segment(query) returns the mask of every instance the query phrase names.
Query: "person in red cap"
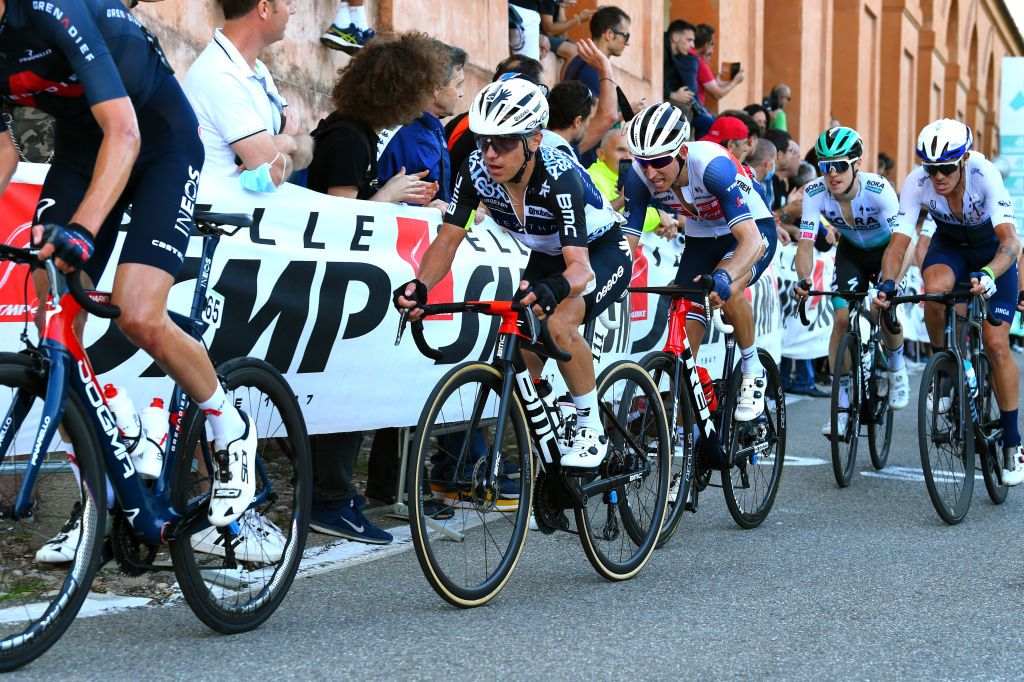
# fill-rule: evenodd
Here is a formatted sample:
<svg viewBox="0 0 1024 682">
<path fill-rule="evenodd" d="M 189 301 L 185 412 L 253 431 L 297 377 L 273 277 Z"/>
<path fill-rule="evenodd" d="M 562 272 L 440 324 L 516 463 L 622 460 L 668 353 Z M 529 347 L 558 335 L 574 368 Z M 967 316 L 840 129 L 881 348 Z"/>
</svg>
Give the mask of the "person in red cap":
<svg viewBox="0 0 1024 682">
<path fill-rule="evenodd" d="M 717 143 L 726 149 L 742 164 L 756 143 L 758 137 L 755 123 L 753 132 L 748 124 L 735 115 L 722 115 L 716 119 L 706 135 L 700 138 L 700 141 L 708 141 Z"/>
</svg>

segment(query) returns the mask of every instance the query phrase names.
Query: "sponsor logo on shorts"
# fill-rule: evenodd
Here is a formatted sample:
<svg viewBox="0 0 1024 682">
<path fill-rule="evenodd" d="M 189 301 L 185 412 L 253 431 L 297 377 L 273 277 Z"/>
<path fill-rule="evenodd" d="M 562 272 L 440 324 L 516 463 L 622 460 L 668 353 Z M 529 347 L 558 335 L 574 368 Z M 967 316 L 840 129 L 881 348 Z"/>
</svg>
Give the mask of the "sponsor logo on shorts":
<svg viewBox="0 0 1024 682">
<path fill-rule="evenodd" d="M 154 246 L 169 252 L 175 255 L 179 261 L 183 261 L 184 257 L 180 250 L 169 244 L 160 240 L 155 239 L 150 242 Z"/>
<path fill-rule="evenodd" d="M 598 293 L 596 297 L 595 303 L 600 302 L 603 298 L 615 285 L 624 273 L 624 268 L 620 265 L 619 267 L 608 282 L 606 283 Z"/>
</svg>

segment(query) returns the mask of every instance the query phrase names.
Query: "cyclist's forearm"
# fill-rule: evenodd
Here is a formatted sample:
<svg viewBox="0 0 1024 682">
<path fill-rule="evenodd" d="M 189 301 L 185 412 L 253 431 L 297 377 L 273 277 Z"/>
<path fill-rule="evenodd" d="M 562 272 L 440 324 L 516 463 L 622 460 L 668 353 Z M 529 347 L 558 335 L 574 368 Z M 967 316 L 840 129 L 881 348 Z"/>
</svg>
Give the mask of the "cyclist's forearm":
<svg viewBox="0 0 1024 682">
<path fill-rule="evenodd" d="M 795 259 L 795 265 L 798 281 L 802 281 L 810 277 L 813 269 L 813 241 L 802 239 L 798 241 L 797 252 Z"/>
<path fill-rule="evenodd" d="M 910 243 L 910 238 L 902 234 L 894 234 L 889 245 L 886 249 L 883 255 L 881 270 L 881 280 L 883 281 L 891 279 L 898 282 L 901 278 L 899 277 L 904 261 L 905 254 Z"/>
<path fill-rule="evenodd" d="M 995 255 L 987 267 L 991 269 L 994 274 L 994 278 L 998 278 L 1016 263 L 1021 253 L 1021 246 L 1019 238 L 1013 225 L 1004 222 L 994 228 L 1000 242 Z"/>
<path fill-rule="evenodd" d="M 568 265 L 563 274 L 570 286 L 570 296 L 580 296 L 590 282 L 594 279 L 595 275 L 589 263 L 577 261 Z"/>
<path fill-rule="evenodd" d="M 430 291 L 451 269 L 457 247 L 453 247 L 445 241 L 439 238 L 432 242 L 425 253 L 416 276 Z"/>
<path fill-rule="evenodd" d="M 84 197 L 72 217 L 71 222 L 80 224 L 95 235 L 111 211 L 124 190 L 141 146 L 141 138 L 134 111 L 128 97 L 95 104 L 92 111 L 103 133 L 103 137 L 97 156 L 90 183 Z"/>
<path fill-rule="evenodd" d="M 0 194 L 4 193 L 17 168 L 19 161 L 19 156 L 9 132 L 4 132 L 0 134 Z"/>
</svg>

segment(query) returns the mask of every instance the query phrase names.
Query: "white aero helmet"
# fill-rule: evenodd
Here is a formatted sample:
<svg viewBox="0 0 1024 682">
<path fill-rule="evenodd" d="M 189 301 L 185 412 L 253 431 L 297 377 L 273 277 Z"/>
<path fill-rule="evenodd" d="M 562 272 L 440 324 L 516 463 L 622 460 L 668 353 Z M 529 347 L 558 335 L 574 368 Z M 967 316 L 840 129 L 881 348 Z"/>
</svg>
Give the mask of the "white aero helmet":
<svg viewBox="0 0 1024 682">
<path fill-rule="evenodd" d="M 639 112 L 630 120 L 625 133 L 629 149 L 636 157 L 653 157 L 664 156 L 676 153 L 690 137 L 690 124 L 680 109 L 667 102 L 648 106 Z"/>
<path fill-rule="evenodd" d="M 959 159 L 972 148 L 973 136 L 969 126 L 959 121 L 947 118 L 935 121 L 925 126 L 919 136 L 916 149 L 917 155 L 922 162 L 928 164 L 949 163 Z"/>
<path fill-rule="evenodd" d="M 536 84 L 521 78 L 512 78 L 504 80 L 499 80 L 488 85 L 477 94 L 469 110 L 469 127 L 472 132 L 479 135 L 524 136 L 535 132 L 546 126 L 549 115 L 549 106 L 544 94 Z"/>
</svg>

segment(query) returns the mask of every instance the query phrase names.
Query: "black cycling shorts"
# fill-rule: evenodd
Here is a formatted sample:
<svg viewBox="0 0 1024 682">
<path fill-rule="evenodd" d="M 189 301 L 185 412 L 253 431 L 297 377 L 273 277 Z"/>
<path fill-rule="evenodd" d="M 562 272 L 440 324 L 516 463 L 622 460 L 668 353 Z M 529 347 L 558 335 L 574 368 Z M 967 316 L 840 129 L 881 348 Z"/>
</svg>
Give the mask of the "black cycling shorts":
<svg viewBox="0 0 1024 682">
<path fill-rule="evenodd" d="M 131 206 L 119 263 L 139 263 L 160 269 L 175 277 L 181 268 L 192 229 L 192 215 L 198 194 L 199 176 L 205 156 L 196 117 L 175 78 L 169 74 L 144 107 L 137 112 L 141 137 L 141 148 L 125 189 L 95 238 L 95 251 L 83 269 L 97 283 L 113 252 L 124 213 Z M 98 138 L 81 136 L 81 131 L 58 122 L 54 159 L 43 185 L 36 214 L 37 222 L 67 224 L 75 213 L 91 181 L 100 142 Z"/>
<path fill-rule="evenodd" d="M 846 290 L 867 292 L 872 283 L 876 282 L 881 271 L 882 259 L 888 243 L 872 249 L 861 249 L 846 241 L 841 239 L 836 253 L 834 274 L 832 282 L 832 290 Z M 837 297 L 832 297 L 833 307 L 839 309 L 848 307 L 847 300 Z"/>
<path fill-rule="evenodd" d="M 590 265 L 595 274 L 595 279 L 583 295 L 585 306 L 584 323 L 596 318 L 605 310 L 624 296 L 632 277 L 632 266 L 631 251 L 624 235 L 618 226 L 613 226 L 605 234 L 588 244 Z M 551 255 L 532 250 L 522 278 L 531 283 L 558 274 L 565 273 L 566 263 L 563 255 Z"/>
</svg>

